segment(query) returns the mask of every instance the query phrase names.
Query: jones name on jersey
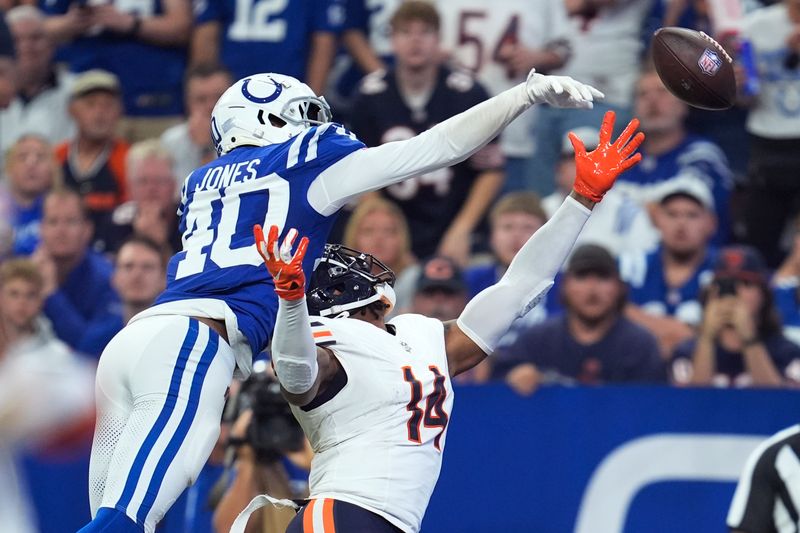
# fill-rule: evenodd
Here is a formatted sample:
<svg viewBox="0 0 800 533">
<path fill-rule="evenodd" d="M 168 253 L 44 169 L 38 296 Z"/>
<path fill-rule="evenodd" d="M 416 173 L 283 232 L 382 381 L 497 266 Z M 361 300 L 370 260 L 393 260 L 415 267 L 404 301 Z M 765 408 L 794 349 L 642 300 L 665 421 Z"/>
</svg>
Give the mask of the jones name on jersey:
<svg viewBox="0 0 800 533">
<path fill-rule="evenodd" d="M 253 354 L 265 349 L 274 325 L 277 302 L 272 280 L 264 271 L 263 263 L 254 246 L 252 231 L 254 225 L 302 228 L 310 241 L 306 268 L 311 272 L 314 258 L 320 255 L 335 217 L 319 214 L 308 202 L 307 195 L 310 185 L 323 171 L 364 145 L 339 124 L 329 123 L 309 128 L 288 142 L 260 147 L 242 147 L 194 171 L 184 183 L 179 211 L 183 249 L 169 261 L 166 290 L 157 299 L 157 304 L 199 299 L 223 301 L 235 316 L 237 327 L 246 339 Z M 249 362 L 236 354 L 238 363 L 249 369 Z"/>
</svg>

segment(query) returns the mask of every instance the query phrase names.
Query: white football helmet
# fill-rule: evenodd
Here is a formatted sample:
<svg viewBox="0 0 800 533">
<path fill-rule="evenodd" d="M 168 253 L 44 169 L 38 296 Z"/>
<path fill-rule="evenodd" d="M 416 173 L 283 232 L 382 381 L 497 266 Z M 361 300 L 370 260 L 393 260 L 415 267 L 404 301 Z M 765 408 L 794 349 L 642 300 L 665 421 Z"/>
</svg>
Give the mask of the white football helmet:
<svg viewBox="0 0 800 533">
<path fill-rule="evenodd" d="M 290 76 L 272 73 L 264 73 L 243 78 L 226 90 L 217 102 L 212 113 L 211 122 L 212 138 L 218 155 L 222 155 L 239 146 L 263 146 L 285 142 L 311 126 L 331 122 L 331 110 L 325 99 L 314 94 L 309 86 Z"/>
</svg>

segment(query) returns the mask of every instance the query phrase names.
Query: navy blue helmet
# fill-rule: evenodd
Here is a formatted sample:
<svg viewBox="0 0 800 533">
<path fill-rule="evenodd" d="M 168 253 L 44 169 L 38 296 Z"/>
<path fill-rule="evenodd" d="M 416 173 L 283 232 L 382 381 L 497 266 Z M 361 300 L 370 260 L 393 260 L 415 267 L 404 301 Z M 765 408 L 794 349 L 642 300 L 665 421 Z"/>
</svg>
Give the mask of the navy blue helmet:
<svg viewBox="0 0 800 533">
<path fill-rule="evenodd" d="M 379 300 L 384 302 L 390 310 L 394 306 L 395 298 L 393 287 L 396 275 L 384 264 L 373 256 L 338 244 L 326 244 L 322 256 L 318 261 L 313 272 L 307 293 L 307 302 L 310 314 L 320 316 L 338 316 L 351 310 L 363 307 Z"/>
</svg>

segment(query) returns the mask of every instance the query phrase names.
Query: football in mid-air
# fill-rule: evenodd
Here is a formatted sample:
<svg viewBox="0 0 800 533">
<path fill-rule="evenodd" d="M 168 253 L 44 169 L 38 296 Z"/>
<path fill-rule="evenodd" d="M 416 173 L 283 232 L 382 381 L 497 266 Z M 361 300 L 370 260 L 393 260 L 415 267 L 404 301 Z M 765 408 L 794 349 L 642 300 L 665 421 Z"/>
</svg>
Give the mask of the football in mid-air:
<svg viewBox="0 0 800 533">
<path fill-rule="evenodd" d="M 705 33 L 685 28 L 675 27 L 665 27 L 657 30 L 652 37 L 652 55 L 656 70 L 663 83 L 675 96 L 694 107 L 711 110 L 724 110 L 733 106 L 736 95 L 736 87 L 732 60 L 723 47 Z"/>
</svg>

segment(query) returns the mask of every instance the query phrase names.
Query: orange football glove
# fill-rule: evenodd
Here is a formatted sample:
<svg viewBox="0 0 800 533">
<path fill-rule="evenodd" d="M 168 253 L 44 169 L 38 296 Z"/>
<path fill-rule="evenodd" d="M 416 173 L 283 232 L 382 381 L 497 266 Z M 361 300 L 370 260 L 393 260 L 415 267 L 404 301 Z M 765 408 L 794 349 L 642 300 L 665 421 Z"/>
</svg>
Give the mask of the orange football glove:
<svg viewBox="0 0 800 533">
<path fill-rule="evenodd" d="M 309 241 L 307 237 L 303 237 L 298 244 L 296 252 L 292 256 L 292 248 L 298 233 L 294 228 L 290 229 L 279 249 L 278 242 L 279 229 L 276 225 L 271 226 L 266 242 L 261 225 L 254 225 L 255 242 L 259 253 L 262 257 L 268 270 L 273 277 L 276 295 L 285 300 L 299 300 L 305 296 L 305 276 L 302 268 L 302 264 Z"/>
<path fill-rule="evenodd" d="M 631 120 L 619 137 L 616 142 L 610 142 L 615 120 L 615 111 L 606 111 L 599 135 L 599 143 L 596 149 L 587 153 L 584 144 L 572 131 L 568 135 L 575 152 L 576 173 L 575 182 L 573 188 L 575 192 L 595 202 L 599 202 L 607 191 L 612 187 L 618 175 L 637 164 L 641 159 L 641 153 L 634 153 L 644 140 L 644 133 L 640 132 L 634 134 L 639 125 L 638 119 Z"/>
</svg>

